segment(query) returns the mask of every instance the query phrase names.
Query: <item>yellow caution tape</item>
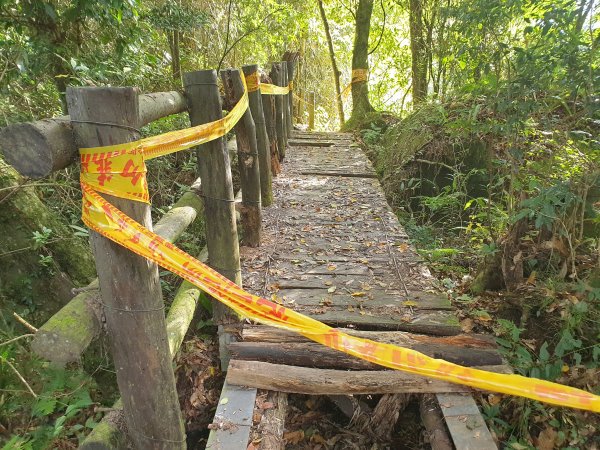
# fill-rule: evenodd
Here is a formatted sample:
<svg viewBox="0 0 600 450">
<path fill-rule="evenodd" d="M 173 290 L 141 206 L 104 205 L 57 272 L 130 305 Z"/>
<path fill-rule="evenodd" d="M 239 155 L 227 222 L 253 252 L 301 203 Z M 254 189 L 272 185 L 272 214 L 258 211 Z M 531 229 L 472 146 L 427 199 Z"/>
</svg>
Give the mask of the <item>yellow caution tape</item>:
<svg viewBox="0 0 600 450">
<path fill-rule="evenodd" d="M 285 95 L 289 93 L 291 87 L 287 86 L 283 87 L 271 84 L 265 84 L 261 83 L 260 86 L 261 94 L 274 95 Z"/>
<path fill-rule="evenodd" d="M 260 89 L 261 94 L 272 95 L 285 95 L 289 93 L 293 88 L 293 81 L 290 81 L 289 85 L 284 87 L 265 83 L 261 83 L 259 79 L 258 72 L 255 72 L 251 74 L 244 77 L 248 88 L 248 92 L 252 92 Z"/>
<path fill-rule="evenodd" d="M 347 98 L 351 91 L 352 84 L 363 82 L 367 81 L 368 69 L 354 69 L 352 72 L 351 80 L 349 84 L 344 88 L 340 95 L 345 99 Z"/>
<path fill-rule="evenodd" d="M 260 81 L 259 76 L 257 71 L 245 76 L 246 85 L 247 85 L 248 92 L 253 92 L 259 90 L 260 86 Z"/>
<path fill-rule="evenodd" d="M 151 158 L 185 149 L 223 136 L 240 118 L 248 106 L 247 92 L 228 115 L 219 121 L 126 144 L 97 148 L 81 149 L 81 181 L 83 197 L 82 219 L 93 230 L 189 281 L 243 316 L 262 323 L 296 332 L 316 342 L 357 357 L 389 368 L 491 391 L 520 396 L 552 404 L 600 412 L 600 397 L 582 390 L 542 380 L 515 375 L 499 374 L 461 366 L 427 356 L 414 350 L 351 336 L 311 318 L 255 295 L 249 293 L 215 271 L 144 227 L 113 206 L 97 193 L 101 192 L 133 200 L 148 202 L 145 160 Z"/>
</svg>

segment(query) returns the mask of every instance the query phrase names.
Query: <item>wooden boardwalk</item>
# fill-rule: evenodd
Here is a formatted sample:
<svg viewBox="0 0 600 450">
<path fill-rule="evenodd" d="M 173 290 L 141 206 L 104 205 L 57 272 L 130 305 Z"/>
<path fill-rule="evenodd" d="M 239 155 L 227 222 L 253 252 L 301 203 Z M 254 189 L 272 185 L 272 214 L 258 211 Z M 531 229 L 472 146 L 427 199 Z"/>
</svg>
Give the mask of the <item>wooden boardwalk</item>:
<svg viewBox="0 0 600 450">
<path fill-rule="evenodd" d="M 354 326 L 361 329 L 388 329 L 421 332 L 438 335 L 458 335 L 460 329 L 447 297 L 435 291 L 433 278 L 409 244 L 406 235 L 387 203 L 370 161 L 347 135 L 338 134 L 321 141 L 307 134 L 308 139 L 294 139 L 280 176 L 274 179 L 275 202 L 273 206 L 264 210 L 264 233 L 261 247 L 257 249 L 244 247 L 242 251 L 244 282 L 246 288 L 326 323 L 338 326 Z M 305 145 L 324 142 L 334 144 L 327 147 Z"/>
<path fill-rule="evenodd" d="M 501 360 L 495 351 L 493 341 L 486 337 L 463 335 L 449 300 L 436 286 L 436 282 L 408 240 L 407 236 L 388 204 L 370 161 L 348 134 L 295 132 L 290 140 L 282 173 L 273 180 L 275 204 L 263 210 L 264 231 L 261 248 L 242 247 L 243 284 L 246 289 L 321 321 L 359 335 L 411 347 L 429 355 L 472 366 L 496 366 L 495 370 L 502 370 Z M 243 341 L 230 345 L 232 359 L 228 376 L 228 386 L 222 397 L 253 396 L 256 391 L 239 389 L 232 384 L 251 384 L 256 388 L 312 394 L 404 393 L 434 393 L 440 395 L 442 411 L 456 447 L 484 449 L 496 448 L 475 404 L 464 387 L 425 379 L 381 368 L 310 342 L 296 335 L 264 326 L 247 325 L 243 334 Z M 216 422 L 234 420 L 237 448 L 224 430 L 213 434 L 210 449 L 246 448 L 240 444 L 251 427 L 252 406 L 234 408 L 228 402 L 217 411 Z"/>
</svg>

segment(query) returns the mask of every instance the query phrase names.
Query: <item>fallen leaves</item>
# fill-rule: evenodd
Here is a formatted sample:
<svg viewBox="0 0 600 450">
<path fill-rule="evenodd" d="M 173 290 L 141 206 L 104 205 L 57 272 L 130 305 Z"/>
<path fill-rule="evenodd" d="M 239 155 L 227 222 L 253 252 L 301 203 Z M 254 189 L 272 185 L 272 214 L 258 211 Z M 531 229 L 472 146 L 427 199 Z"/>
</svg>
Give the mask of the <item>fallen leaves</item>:
<svg viewBox="0 0 600 450">
<path fill-rule="evenodd" d="M 304 430 L 296 430 L 298 431 L 293 431 L 284 433 L 283 437 L 286 444 L 295 445 L 303 441 L 305 437 Z"/>
</svg>

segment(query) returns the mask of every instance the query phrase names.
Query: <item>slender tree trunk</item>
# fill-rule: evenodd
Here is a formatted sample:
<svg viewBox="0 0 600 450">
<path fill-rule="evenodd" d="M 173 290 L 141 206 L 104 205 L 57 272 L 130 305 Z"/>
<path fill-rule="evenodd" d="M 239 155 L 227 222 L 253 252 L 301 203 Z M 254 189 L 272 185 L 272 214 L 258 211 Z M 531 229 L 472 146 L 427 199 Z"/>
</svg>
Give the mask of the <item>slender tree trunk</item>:
<svg viewBox="0 0 600 450">
<path fill-rule="evenodd" d="M 181 81 L 181 74 L 180 51 L 180 47 L 181 33 L 177 30 L 173 30 L 172 33 L 171 48 L 171 52 L 172 60 L 171 62 L 173 79 L 179 82 Z"/>
<path fill-rule="evenodd" d="M 345 120 L 343 108 L 343 104 L 341 95 L 340 76 L 341 74 L 337 66 L 332 40 L 328 23 L 322 0 L 318 0 L 318 4 L 321 17 L 325 31 L 333 73 L 334 77 L 336 98 L 339 119 L 340 121 L 340 126 L 343 126 Z"/>
<path fill-rule="evenodd" d="M 423 8 L 424 0 L 409 0 L 409 16 L 411 45 L 412 65 L 413 105 L 417 105 L 423 101 L 427 95 L 427 59 L 426 44 L 423 27 Z"/>
<path fill-rule="evenodd" d="M 370 29 L 370 22 L 373 9 L 374 0 L 359 0 L 356 16 L 356 22 L 355 37 L 353 49 L 352 70 L 363 70 L 368 71 L 368 48 Z M 351 120 L 355 120 L 374 110 L 369 101 L 368 84 L 366 80 L 352 82 L 352 90 L 353 108 Z"/>
</svg>

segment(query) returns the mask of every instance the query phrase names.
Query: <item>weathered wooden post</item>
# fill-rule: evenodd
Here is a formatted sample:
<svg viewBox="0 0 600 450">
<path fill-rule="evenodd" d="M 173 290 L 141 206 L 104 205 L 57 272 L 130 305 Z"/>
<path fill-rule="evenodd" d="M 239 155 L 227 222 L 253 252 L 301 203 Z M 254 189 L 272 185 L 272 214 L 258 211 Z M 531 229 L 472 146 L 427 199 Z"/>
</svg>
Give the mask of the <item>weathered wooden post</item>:
<svg viewBox="0 0 600 450">
<path fill-rule="evenodd" d="M 282 96 L 283 98 L 284 128 L 284 133 L 286 137 L 286 146 L 287 148 L 288 139 L 290 135 L 290 130 L 288 126 L 288 122 L 290 121 L 290 115 L 289 94 Z M 289 86 L 289 81 L 286 61 L 281 61 L 282 73 L 282 86 Z"/>
<path fill-rule="evenodd" d="M 290 60 L 286 61 L 287 75 L 288 79 L 288 83 L 290 86 L 290 92 L 288 93 L 288 97 L 289 113 L 287 123 L 288 130 L 288 134 L 291 134 L 293 127 L 294 108 L 293 107 L 294 101 L 293 97 L 294 87 L 294 79 L 296 64 L 296 58 L 292 57 Z"/>
<path fill-rule="evenodd" d="M 208 255 L 208 265 L 238 285 L 242 284 L 237 226 L 236 222 L 233 187 L 229 154 L 222 137 L 197 147 L 198 172 L 201 179 L 202 195 L 204 201 L 205 227 Z M 204 70 L 185 73 L 183 78 L 191 125 L 193 126 L 211 122 L 222 118 L 221 98 L 217 84 L 217 74 L 215 70 Z M 223 333 L 223 327 L 228 324 L 239 322 L 239 318 L 235 312 L 216 300 L 212 298 L 213 320 L 219 329 L 219 344 L 222 370 L 227 370 L 228 358 L 227 348 L 229 336 Z"/>
<path fill-rule="evenodd" d="M 280 161 L 284 160 L 287 140 L 286 137 L 284 122 L 284 105 L 283 96 L 279 95 L 275 95 L 275 127 L 277 135 L 278 148 Z M 273 63 L 270 75 L 274 85 L 282 86 L 282 63 Z"/>
<path fill-rule="evenodd" d="M 270 148 L 270 164 L 272 176 L 277 176 L 280 171 L 279 154 L 277 138 L 275 113 L 276 115 L 275 106 L 275 101 L 274 96 L 266 94 L 262 94 L 263 110 Z M 274 82 L 265 73 L 261 77 L 261 83 L 266 83 L 271 84 Z"/>
<path fill-rule="evenodd" d="M 315 95 L 314 91 L 312 91 L 308 93 L 308 112 L 309 116 L 308 121 L 308 129 L 312 131 L 313 129 L 314 131 L 315 119 Z"/>
<path fill-rule="evenodd" d="M 260 174 L 255 124 L 249 107 L 235 127 L 238 154 L 238 163 L 242 196 L 241 221 L 243 228 L 242 240 L 243 244 L 252 247 L 258 247 L 260 243 L 261 227 L 261 199 Z M 236 69 L 228 69 L 220 72 L 227 100 L 231 106 L 235 105 L 241 98 L 244 92 L 244 86 L 240 71 Z"/>
<path fill-rule="evenodd" d="M 248 86 L 248 92 L 250 109 L 256 129 L 256 138 L 258 150 L 260 178 L 261 203 L 263 207 L 271 206 L 273 200 L 272 191 L 272 180 L 270 154 L 270 144 L 266 124 L 262 98 L 259 88 L 259 83 L 258 64 L 242 66 L 242 69 L 245 76 L 251 76 L 256 77 L 256 87 L 252 87 L 253 91 L 250 91 L 250 86 Z"/>
<path fill-rule="evenodd" d="M 90 230 L 90 240 L 95 257 L 101 295 L 118 383 L 123 402 L 127 428 L 137 449 L 186 449 L 185 436 L 168 345 L 164 308 L 157 265 Z M 138 93 L 135 88 L 67 88 L 67 103 L 78 147 L 96 147 L 130 142 L 140 138 L 136 127 L 140 125 Z M 150 206 L 145 203 L 104 195 L 107 200 L 126 214 L 146 227 L 152 229 Z"/>
</svg>

